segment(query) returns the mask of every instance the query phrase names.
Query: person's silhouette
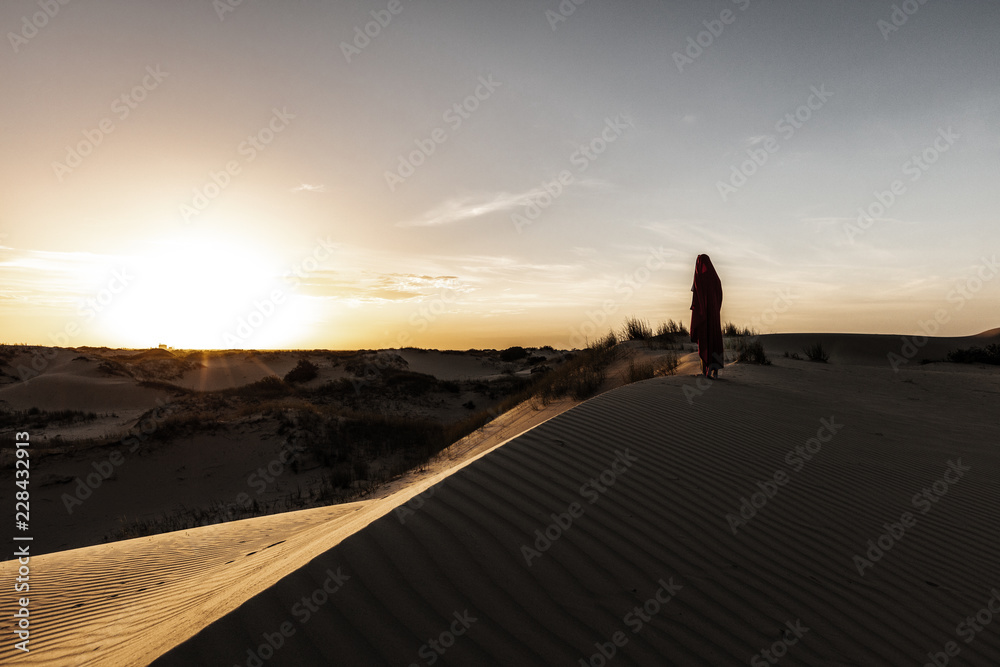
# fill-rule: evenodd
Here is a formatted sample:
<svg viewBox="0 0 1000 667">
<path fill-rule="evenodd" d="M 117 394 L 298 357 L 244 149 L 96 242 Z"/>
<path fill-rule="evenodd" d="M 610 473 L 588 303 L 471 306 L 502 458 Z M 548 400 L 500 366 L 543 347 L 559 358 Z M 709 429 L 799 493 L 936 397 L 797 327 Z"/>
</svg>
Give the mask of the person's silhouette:
<svg viewBox="0 0 1000 667">
<path fill-rule="evenodd" d="M 691 309 L 692 313 L 690 331 L 692 342 L 696 342 L 702 363 L 702 372 L 706 377 L 717 378 L 718 372 L 724 365 L 724 350 L 720 314 L 723 297 L 723 292 L 720 279 L 708 255 L 702 254 L 697 257 L 692 291 L 693 295 Z"/>
</svg>

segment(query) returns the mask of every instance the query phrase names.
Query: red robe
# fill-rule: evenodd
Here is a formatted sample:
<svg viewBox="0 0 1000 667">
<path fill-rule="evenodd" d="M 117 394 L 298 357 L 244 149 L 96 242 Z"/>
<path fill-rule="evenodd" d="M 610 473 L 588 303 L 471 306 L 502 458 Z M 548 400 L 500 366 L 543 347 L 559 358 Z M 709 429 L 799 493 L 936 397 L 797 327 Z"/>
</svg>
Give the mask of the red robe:
<svg viewBox="0 0 1000 667">
<path fill-rule="evenodd" d="M 724 350 L 720 314 L 723 297 L 721 281 L 708 255 L 698 255 L 695 270 L 691 310 L 692 314 L 690 330 L 692 342 L 697 342 L 704 372 L 724 367 Z"/>
</svg>

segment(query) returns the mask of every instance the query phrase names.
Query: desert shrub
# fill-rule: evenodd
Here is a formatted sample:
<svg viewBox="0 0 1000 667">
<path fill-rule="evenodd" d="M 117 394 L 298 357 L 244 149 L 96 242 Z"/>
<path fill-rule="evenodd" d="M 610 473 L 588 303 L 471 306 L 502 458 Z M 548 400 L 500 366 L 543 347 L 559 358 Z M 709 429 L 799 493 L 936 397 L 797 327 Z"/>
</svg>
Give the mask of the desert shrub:
<svg viewBox="0 0 1000 667">
<path fill-rule="evenodd" d="M 65 410 L 45 411 L 36 406 L 23 411 L 9 411 L 0 409 L 0 428 L 30 428 L 37 429 L 55 425 L 67 425 L 79 422 L 95 421 L 99 416 L 93 412 L 86 412 L 75 410 Z"/>
<path fill-rule="evenodd" d="M 619 336 L 619 340 L 650 340 L 654 335 L 653 329 L 647 321 L 634 316 L 626 319 L 623 325 L 622 331 Z"/>
<path fill-rule="evenodd" d="M 592 353 L 600 354 L 604 351 L 613 349 L 619 342 L 619 338 L 613 331 L 609 331 L 604 337 L 598 339 L 593 343 L 589 344 L 587 349 Z"/>
<path fill-rule="evenodd" d="M 689 336 L 689 332 L 684 324 L 678 321 L 676 322 L 672 319 L 658 325 L 655 334 L 657 337 L 677 334 Z"/>
<path fill-rule="evenodd" d="M 738 362 L 765 365 L 770 365 L 771 361 L 767 357 L 763 347 L 759 340 L 748 340 L 742 337 L 737 344 L 736 349 Z"/>
<path fill-rule="evenodd" d="M 653 378 L 655 374 L 654 370 L 653 363 L 649 361 L 636 362 L 636 359 L 631 359 L 627 368 L 622 371 L 621 378 L 624 383 L 628 384 L 648 379 Z"/>
<path fill-rule="evenodd" d="M 815 362 L 825 363 L 829 361 L 829 354 L 824 349 L 820 341 L 804 348 L 803 351 L 808 359 Z"/>
<path fill-rule="evenodd" d="M 801 360 L 801 356 L 796 352 L 791 352 L 785 351 L 784 356 L 786 358 L 788 358 L 796 360 Z"/>
<path fill-rule="evenodd" d="M 275 375 L 271 375 L 263 378 L 255 382 L 223 391 L 243 398 L 252 399 L 270 399 L 289 395 L 294 392 L 293 388 Z"/>
<path fill-rule="evenodd" d="M 678 359 L 676 354 L 672 351 L 662 357 L 651 360 L 637 362 L 635 359 L 631 359 L 627 368 L 622 371 L 621 376 L 622 381 L 627 384 L 666 375 L 673 375 L 678 367 Z"/>
<path fill-rule="evenodd" d="M 747 327 L 743 327 L 741 328 L 731 322 L 727 321 L 723 326 L 722 331 L 724 336 L 739 337 L 749 337 L 758 335 L 758 332 L 754 329 Z"/>
<path fill-rule="evenodd" d="M 195 433 L 213 433 L 221 426 L 214 417 L 203 413 L 175 414 L 154 421 L 155 410 L 146 413 L 146 417 L 140 419 L 139 423 L 145 423 L 152 420 L 155 425 L 155 429 L 148 433 L 144 432 L 134 434 L 141 440 L 159 441 L 164 442 L 180 437 L 186 437 Z"/>
<path fill-rule="evenodd" d="M 284 381 L 288 383 L 298 383 L 307 382 L 317 377 L 319 368 L 317 365 L 306 359 L 300 359 L 295 367 L 288 372 L 284 377 Z"/>
<path fill-rule="evenodd" d="M 545 401 L 565 396 L 570 396 L 578 400 L 583 400 L 595 394 L 605 382 L 607 366 L 618 357 L 617 337 L 612 331 L 605 336 L 592 343 L 585 349 L 572 356 L 567 355 L 568 360 L 550 372 L 539 374 L 534 394 Z"/>
<path fill-rule="evenodd" d="M 678 356 L 675 352 L 671 351 L 658 360 L 654 370 L 656 375 L 671 375 L 675 374 L 678 368 L 679 364 Z"/>
<path fill-rule="evenodd" d="M 620 336 L 621 340 L 650 340 L 653 336 L 653 332 L 648 322 L 637 317 L 633 316 L 626 319 L 623 324 L 622 331 Z"/>
<path fill-rule="evenodd" d="M 422 395 L 437 389 L 442 383 L 432 375 L 403 370 L 387 369 L 383 374 L 383 378 L 385 389 L 398 391 L 409 396 Z"/>
<path fill-rule="evenodd" d="M 974 346 L 969 348 L 956 350 L 947 354 L 948 361 L 956 363 L 980 363 L 985 364 L 1000 365 L 1000 344 L 988 344 L 985 348 Z"/>
<path fill-rule="evenodd" d="M 526 349 L 520 346 L 513 346 L 502 351 L 499 356 L 500 360 L 506 362 L 511 362 L 526 358 L 529 355 Z"/>
</svg>

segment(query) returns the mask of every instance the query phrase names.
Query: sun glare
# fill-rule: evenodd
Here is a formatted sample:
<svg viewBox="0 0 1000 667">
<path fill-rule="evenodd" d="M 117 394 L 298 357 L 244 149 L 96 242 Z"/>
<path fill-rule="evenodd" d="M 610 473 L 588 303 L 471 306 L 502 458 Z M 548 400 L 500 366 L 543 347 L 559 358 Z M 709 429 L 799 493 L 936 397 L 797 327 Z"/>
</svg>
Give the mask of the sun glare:
<svg viewBox="0 0 1000 667">
<path fill-rule="evenodd" d="M 134 347 L 150 347 L 161 343 L 178 348 L 251 348 L 288 346 L 300 334 L 305 314 L 302 303 L 283 280 L 278 267 L 261 248 L 250 246 L 245 242 L 194 234 L 161 241 L 134 254 L 134 264 L 129 267 L 130 281 L 102 320 L 109 335 Z"/>
</svg>

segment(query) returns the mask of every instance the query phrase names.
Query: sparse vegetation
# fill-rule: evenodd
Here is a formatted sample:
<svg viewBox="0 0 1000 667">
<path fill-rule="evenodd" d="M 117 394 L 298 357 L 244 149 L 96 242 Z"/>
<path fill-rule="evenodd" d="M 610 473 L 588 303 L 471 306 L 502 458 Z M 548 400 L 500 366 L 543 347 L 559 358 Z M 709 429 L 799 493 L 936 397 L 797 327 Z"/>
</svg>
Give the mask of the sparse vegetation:
<svg viewBox="0 0 1000 667">
<path fill-rule="evenodd" d="M 655 334 L 658 337 L 672 335 L 690 336 L 689 332 L 685 325 L 680 322 L 676 322 L 672 319 L 658 325 Z"/>
<path fill-rule="evenodd" d="M 77 423 L 93 421 L 98 418 L 97 413 L 74 410 L 62 410 L 48 411 L 42 410 L 37 407 L 32 407 L 27 410 L 15 411 L 0 410 L 0 429 L 13 428 L 37 429 L 54 426 L 65 426 Z"/>
<path fill-rule="evenodd" d="M 503 350 L 500 354 L 500 360 L 506 362 L 512 362 L 526 358 L 528 354 L 524 347 L 514 346 Z"/>
<path fill-rule="evenodd" d="M 196 507 L 185 507 L 154 517 L 124 517 L 112 540 L 352 500 L 409 471 L 422 468 L 441 451 L 524 401 L 536 406 L 567 397 L 580 401 L 596 394 L 606 385 L 609 367 L 626 349 L 613 329 L 581 350 L 563 354 L 549 346 L 538 348 L 511 347 L 504 350 L 475 350 L 466 352 L 495 371 L 471 380 L 445 380 L 409 370 L 406 360 L 394 351 L 304 352 L 290 358 L 298 363 L 282 377 L 274 374 L 240 386 L 202 391 L 170 383 L 189 369 L 219 364 L 219 358 L 237 357 L 240 364 L 251 358 L 274 369 L 290 355 L 276 352 L 153 350 L 136 352 L 86 348 L 86 358 L 105 373 L 131 379 L 140 387 L 170 393 L 169 406 L 151 409 L 137 419 L 115 424 L 113 438 L 106 433 L 96 440 L 89 430 L 71 441 L 75 450 L 81 442 L 95 448 L 121 448 L 123 443 L 142 442 L 136 456 L 205 434 L 223 438 L 252 433 L 303 446 L 302 452 L 288 465 L 291 472 L 309 471 L 305 477 L 290 477 L 292 485 L 244 507 L 229 501 Z M 36 409 L 19 413 L 0 410 L 0 426 L 36 428 L 98 419 L 106 416 L 75 411 L 46 412 Z M 676 372 L 677 356 L 673 351 L 651 362 L 630 364 L 629 381 Z M 632 335 L 648 340 L 653 334 L 646 322 L 633 318 Z M 338 368 L 336 379 L 319 384 L 320 368 Z M 64 456 L 65 442 L 54 439 L 50 456 Z M 680 324 L 667 328 L 687 333 Z"/>
<path fill-rule="evenodd" d="M 633 316 L 628 318 L 624 321 L 620 337 L 621 340 L 639 340 L 646 341 L 653 337 L 653 331 L 648 322 L 637 317 Z"/>
<path fill-rule="evenodd" d="M 676 354 L 671 351 L 662 357 L 652 360 L 642 361 L 630 360 L 628 366 L 622 373 L 621 379 L 626 384 L 632 383 L 656 377 L 674 374 L 678 367 L 678 359 Z"/>
<path fill-rule="evenodd" d="M 232 394 L 247 399 L 270 399 L 293 394 L 295 390 L 287 383 L 275 375 L 271 375 L 249 384 L 226 390 L 220 393 Z"/>
<path fill-rule="evenodd" d="M 771 361 L 766 355 L 763 346 L 759 340 L 755 339 L 749 340 L 745 338 L 740 338 L 736 345 L 737 357 L 737 362 L 764 365 L 770 365 Z"/>
<path fill-rule="evenodd" d="M 803 351 L 808 359 L 813 362 L 826 363 L 829 361 L 829 354 L 824 349 L 820 341 L 804 348 Z"/>
<path fill-rule="evenodd" d="M 955 350 L 947 354 L 948 361 L 956 363 L 970 363 L 1000 365 L 1000 344 L 988 344 L 985 348 L 975 346 L 968 348 Z"/>
<path fill-rule="evenodd" d="M 314 363 L 306 359 L 300 359 L 295 367 L 284 376 L 284 381 L 291 384 L 307 382 L 314 379 L 318 376 L 319 367 Z"/>
<path fill-rule="evenodd" d="M 724 336 L 735 337 L 751 337 L 759 335 L 755 329 L 745 326 L 741 328 L 731 322 L 728 321 L 723 325 L 722 332 Z"/>
</svg>

